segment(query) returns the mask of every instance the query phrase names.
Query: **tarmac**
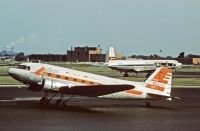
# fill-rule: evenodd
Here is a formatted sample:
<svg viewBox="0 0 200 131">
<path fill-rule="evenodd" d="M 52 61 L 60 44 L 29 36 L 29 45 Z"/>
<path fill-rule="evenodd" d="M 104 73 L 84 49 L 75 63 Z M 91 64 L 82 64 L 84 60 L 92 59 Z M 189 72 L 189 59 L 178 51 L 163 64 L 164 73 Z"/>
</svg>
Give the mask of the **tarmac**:
<svg viewBox="0 0 200 131">
<path fill-rule="evenodd" d="M 23 131 L 24 130 L 35 131 L 39 130 L 46 131 L 46 130 L 51 131 L 57 130 L 62 131 L 105 131 L 109 130 L 119 131 L 117 130 L 126 131 L 138 130 L 159 131 L 181 131 L 195 131 L 200 130 L 200 89 L 196 88 L 180 88 L 172 89 L 172 95 L 182 98 L 180 100 L 164 101 L 166 100 L 158 101 L 150 101 L 152 106 L 148 108 L 144 106 L 144 102 L 140 100 L 111 100 L 77 96 L 74 97 L 67 102 L 65 107 L 56 107 L 53 100 L 48 107 L 44 107 L 40 106 L 39 101 L 40 97 L 43 95 L 42 92 L 32 92 L 25 89 L 27 88 L 14 88 L 2 87 L 0 90 L 0 130 L 4 131 L 17 130 Z"/>
</svg>

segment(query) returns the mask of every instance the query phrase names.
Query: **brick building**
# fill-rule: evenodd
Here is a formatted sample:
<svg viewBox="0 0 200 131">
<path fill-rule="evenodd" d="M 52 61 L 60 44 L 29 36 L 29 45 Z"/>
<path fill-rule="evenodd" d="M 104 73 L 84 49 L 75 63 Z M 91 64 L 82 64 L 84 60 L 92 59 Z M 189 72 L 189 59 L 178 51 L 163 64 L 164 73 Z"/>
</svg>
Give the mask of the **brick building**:
<svg viewBox="0 0 200 131">
<path fill-rule="evenodd" d="M 91 47 L 85 46 L 87 47 L 76 47 L 73 49 L 72 47 L 70 51 L 69 49 L 67 52 L 67 61 L 72 62 L 90 62 L 88 61 L 97 62 L 104 62 L 105 60 L 106 54 L 102 54 L 101 51 L 102 50 L 98 47 Z"/>
<path fill-rule="evenodd" d="M 198 65 L 196 64 L 200 65 L 200 57 L 198 58 L 192 58 L 192 63 Z"/>
<path fill-rule="evenodd" d="M 200 55 L 194 55 L 190 54 L 186 56 L 185 55 L 183 51 L 182 53 L 180 53 L 178 57 L 178 61 L 182 63 L 183 64 L 197 64 L 195 65 L 200 64 Z"/>
</svg>

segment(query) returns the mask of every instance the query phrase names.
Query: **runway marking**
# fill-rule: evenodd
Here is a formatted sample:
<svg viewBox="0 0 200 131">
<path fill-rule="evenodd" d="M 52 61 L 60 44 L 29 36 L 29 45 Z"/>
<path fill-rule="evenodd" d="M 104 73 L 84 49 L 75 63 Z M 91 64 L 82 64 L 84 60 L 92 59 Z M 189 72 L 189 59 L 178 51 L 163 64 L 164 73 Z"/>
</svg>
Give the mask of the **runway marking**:
<svg viewBox="0 0 200 131">
<path fill-rule="evenodd" d="M 27 101 L 36 100 L 40 100 L 42 98 L 40 97 L 29 97 L 27 98 L 16 98 L 13 100 L 18 101 Z"/>
<path fill-rule="evenodd" d="M 26 101 L 39 100 L 42 98 L 38 97 L 29 97 L 27 98 L 16 98 L 10 99 L 0 100 L 0 102 L 9 102 L 22 101 Z"/>
<path fill-rule="evenodd" d="M 92 108 L 92 110 L 97 111 L 116 111 L 121 109 L 111 108 L 113 109 L 109 108 L 110 109 L 106 108 Z"/>
<path fill-rule="evenodd" d="M 33 101 L 38 101 L 42 98 L 40 97 L 24 97 L 22 98 L 18 97 L 16 98 L 10 99 L 8 99 L 4 98 L 6 99 L 1 99 L 0 102 L 4 102 L 9 101 L 7 102 L 12 101 L 30 101 L 35 100 Z M 78 99 L 83 100 L 85 99 L 85 98 L 78 96 L 72 98 Z M 58 99 L 61 97 L 54 97 L 54 99 Z M 67 98 L 67 97 L 66 96 L 66 98 Z"/>
<path fill-rule="evenodd" d="M 26 88 L 28 86 L 24 85 L 0 85 L 0 88 Z"/>
</svg>

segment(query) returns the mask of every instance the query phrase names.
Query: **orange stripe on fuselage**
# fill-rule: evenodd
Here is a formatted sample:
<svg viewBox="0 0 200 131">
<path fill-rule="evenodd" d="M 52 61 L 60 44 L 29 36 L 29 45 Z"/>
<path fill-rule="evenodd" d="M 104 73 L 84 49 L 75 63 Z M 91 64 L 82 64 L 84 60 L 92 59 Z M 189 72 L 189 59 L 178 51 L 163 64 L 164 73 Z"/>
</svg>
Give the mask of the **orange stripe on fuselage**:
<svg viewBox="0 0 200 131">
<path fill-rule="evenodd" d="M 78 78 L 74 77 L 61 75 L 52 73 L 48 73 L 46 71 L 44 75 L 50 77 L 50 78 L 54 78 L 62 80 L 74 82 L 83 84 L 92 85 L 99 85 L 100 83 L 95 82 L 91 81 Z"/>
<path fill-rule="evenodd" d="M 131 89 L 132 90 L 127 90 L 126 92 L 130 94 L 137 95 L 141 95 L 143 92 Z"/>
<path fill-rule="evenodd" d="M 39 69 L 33 74 L 38 75 L 40 75 L 47 76 L 51 78 L 54 78 L 67 81 L 75 82 L 83 84 L 92 85 L 99 85 L 100 83 L 95 82 L 87 80 L 82 79 L 69 76 L 66 76 L 53 73 L 46 72 L 44 67 L 43 67 Z"/>
<path fill-rule="evenodd" d="M 43 67 L 39 69 L 33 74 L 39 75 L 42 75 L 45 70 L 45 68 Z"/>
</svg>

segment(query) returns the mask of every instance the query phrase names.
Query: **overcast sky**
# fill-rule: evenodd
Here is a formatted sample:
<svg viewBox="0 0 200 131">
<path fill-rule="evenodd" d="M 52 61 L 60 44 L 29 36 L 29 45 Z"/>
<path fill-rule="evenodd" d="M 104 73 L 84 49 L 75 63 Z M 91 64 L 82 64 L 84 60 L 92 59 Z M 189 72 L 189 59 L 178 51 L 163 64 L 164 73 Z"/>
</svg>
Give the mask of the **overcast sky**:
<svg viewBox="0 0 200 131">
<path fill-rule="evenodd" d="M 200 0 L 0 0 L 0 48 L 15 46 L 15 50 L 27 53 L 64 53 L 73 46 L 94 46 L 101 45 L 105 53 L 108 50 L 109 46 L 113 46 L 121 53 L 125 55 L 140 54 L 148 55 L 151 54 L 160 54 L 164 56 L 168 55 L 177 56 L 180 52 L 185 51 L 186 54 L 200 54 Z M 163 53 L 158 52 L 162 49 Z"/>
</svg>

